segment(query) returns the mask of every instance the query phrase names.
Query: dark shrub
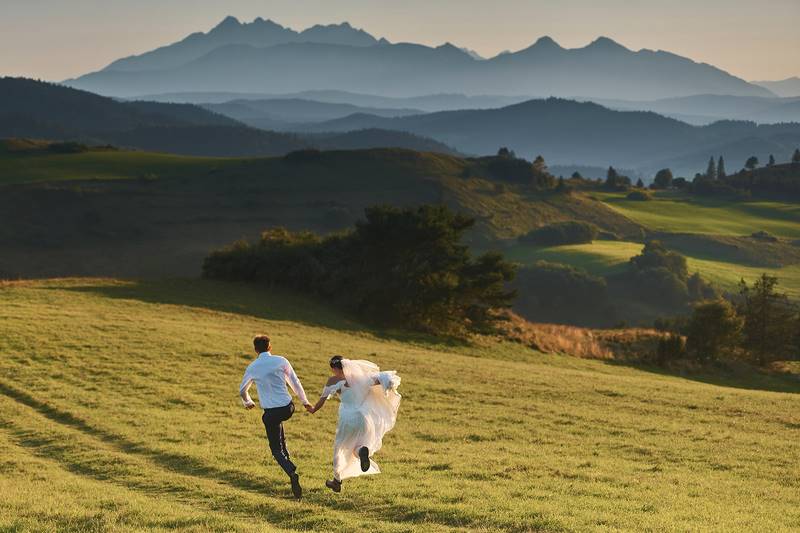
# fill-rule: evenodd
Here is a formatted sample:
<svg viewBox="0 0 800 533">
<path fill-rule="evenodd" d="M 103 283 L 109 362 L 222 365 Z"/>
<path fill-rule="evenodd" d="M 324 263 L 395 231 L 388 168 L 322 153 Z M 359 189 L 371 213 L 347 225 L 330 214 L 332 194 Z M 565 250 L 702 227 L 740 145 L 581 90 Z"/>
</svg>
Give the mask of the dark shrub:
<svg viewBox="0 0 800 533">
<path fill-rule="evenodd" d="M 657 347 L 656 358 L 657 364 L 664 365 L 671 361 L 681 359 L 686 356 L 685 342 L 683 337 L 679 335 L 671 334 L 659 339 Z"/>
<path fill-rule="evenodd" d="M 751 238 L 762 241 L 767 242 L 778 242 L 779 239 L 770 233 L 763 230 L 761 230 L 751 234 Z"/>
<path fill-rule="evenodd" d="M 571 244 L 579 244 L 590 243 L 597 238 L 599 231 L 597 227 L 590 223 L 579 221 L 567 221 L 552 224 L 538 228 L 519 238 L 520 243 L 533 244 L 540 246 L 551 246 Z"/>
<path fill-rule="evenodd" d="M 55 153 L 69 154 L 74 153 L 82 153 L 90 151 L 87 145 L 75 142 L 57 142 L 55 143 L 51 143 L 48 147 L 48 151 Z"/>
<path fill-rule="evenodd" d="M 543 261 L 539 261 L 531 265 L 520 268 L 513 286 L 517 291 L 518 296 L 513 308 L 519 313 L 529 319 L 538 321 L 574 323 L 584 321 L 597 321 L 598 315 L 604 313 L 608 307 L 607 287 L 605 279 L 590 274 L 579 268 L 562 264 Z"/>
<path fill-rule="evenodd" d="M 742 321 L 731 304 L 725 300 L 720 299 L 696 304 L 687 328 L 687 352 L 696 359 L 702 361 L 715 361 L 722 355 L 729 355 L 735 350 L 741 337 Z"/>
<path fill-rule="evenodd" d="M 284 160 L 291 162 L 315 162 L 322 159 L 322 152 L 317 149 L 303 149 L 290 152 L 284 156 Z"/>
<path fill-rule="evenodd" d="M 635 190 L 627 194 L 626 197 L 628 200 L 643 201 L 647 201 L 652 200 L 652 195 L 645 191 L 639 190 Z"/>
<path fill-rule="evenodd" d="M 696 272 L 687 279 L 686 284 L 690 300 L 693 301 L 712 300 L 719 297 L 717 290 L 711 284 L 701 277 L 699 273 Z"/>
<path fill-rule="evenodd" d="M 636 271 L 633 278 L 633 282 L 638 297 L 642 300 L 656 305 L 678 307 L 686 304 L 689 298 L 686 283 L 665 267 L 652 267 Z"/>
<path fill-rule="evenodd" d="M 641 254 L 630 259 L 631 264 L 636 271 L 654 268 L 663 268 L 674 274 L 679 280 L 684 281 L 688 278 L 688 267 L 685 257 L 675 252 L 666 249 L 660 241 L 656 240 L 650 240 L 645 245 Z"/>
</svg>

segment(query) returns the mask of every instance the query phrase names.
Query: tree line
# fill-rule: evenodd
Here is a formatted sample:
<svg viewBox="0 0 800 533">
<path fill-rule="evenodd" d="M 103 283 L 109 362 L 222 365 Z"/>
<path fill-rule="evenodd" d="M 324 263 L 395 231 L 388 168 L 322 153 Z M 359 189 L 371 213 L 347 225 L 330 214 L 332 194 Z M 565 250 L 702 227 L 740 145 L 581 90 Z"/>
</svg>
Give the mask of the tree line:
<svg viewBox="0 0 800 533">
<path fill-rule="evenodd" d="M 661 322 L 658 326 L 669 331 L 669 335 L 660 341 L 658 349 L 658 359 L 661 363 L 676 359 L 690 359 L 703 362 L 737 359 L 764 366 L 772 361 L 798 358 L 800 354 L 800 309 L 790 301 L 786 294 L 777 291 L 778 279 L 763 273 L 751 286 L 741 279 L 738 294 L 728 299 L 719 297 L 702 301 L 695 305 L 689 316 Z"/>
</svg>

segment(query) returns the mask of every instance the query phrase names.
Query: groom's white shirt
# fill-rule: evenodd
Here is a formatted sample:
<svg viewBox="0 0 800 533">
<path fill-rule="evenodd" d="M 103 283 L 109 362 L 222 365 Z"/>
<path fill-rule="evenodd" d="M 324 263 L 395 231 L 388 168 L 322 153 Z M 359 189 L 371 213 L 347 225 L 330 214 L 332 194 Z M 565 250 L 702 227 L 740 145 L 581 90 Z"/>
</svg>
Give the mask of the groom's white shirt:
<svg viewBox="0 0 800 533">
<path fill-rule="evenodd" d="M 240 387 L 240 395 L 245 406 L 254 403 L 249 395 L 248 389 L 255 382 L 258 393 L 261 408 L 266 409 L 286 406 L 293 400 L 286 387 L 287 381 L 304 406 L 309 403 L 301 383 L 288 360 L 281 356 L 273 355 L 269 352 L 263 352 L 246 368 Z"/>
</svg>

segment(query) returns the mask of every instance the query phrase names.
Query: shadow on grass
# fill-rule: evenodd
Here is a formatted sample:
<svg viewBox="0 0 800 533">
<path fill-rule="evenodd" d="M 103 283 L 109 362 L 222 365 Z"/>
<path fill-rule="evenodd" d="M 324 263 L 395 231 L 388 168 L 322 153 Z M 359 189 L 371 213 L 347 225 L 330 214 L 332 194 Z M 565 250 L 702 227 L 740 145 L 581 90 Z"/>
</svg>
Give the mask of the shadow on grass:
<svg viewBox="0 0 800 533">
<path fill-rule="evenodd" d="M 651 363 L 616 360 L 605 360 L 606 365 L 623 366 L 646 372 L 657 374 L 664 376 L 678 377 L 689 380 L 724 387 L 752 390 L 786 393 L 800 394 L 800 377 L 792 374 L 783 374 L 767 371 L 751 366 L 743 364 L 735 366 L 709 366 L 695 369 L 687 368 L 678 369 L 661 367 Z"/>
<path fill-rule="evenodd" d="M 84 285 L 51 287 L 55 289 L 96 294 L 109 298 L 140 301 L 145 303 L 177 305 L 248 316 L 259 319 L 290 322 L 354 333 L 366 333 L 385 340 L 392 340 L 440 347 L 469 345 L 468 341 L 455 337 L 442 337 L 393 329 L 379 330 L 363 324 L 344 311 L 338 311 L 330 306 L 306 295 L 253 283 L 216 281 L 201 279 L 172 279 L 168 280 L 138 280 L 120 284 L 88 283 Z"/>
<path fill-rule="evenodd" d="M 145 458 L 161 469 L 183 475 L 219 482 L 249 493 L 266 493 L 275 498 L 275 494 L 288 493 L 289 484 L 253 477 L 243 472 L 215 467 L 189 455 L 158 450 L 94 426 L 69 412 L 41 401 L 12 385 L 0 381 L 0 393 L 34 410 L 52 422 L 70 428 L 107 444 L 117 450 L 133 457 L 137 456 Z M 305 500 L 316 506 L 338 512 L 359 512 L 372 519 L 390 522 L 397 525 L 434 524 L 449 527 L 467 528 L 478 525 L 477 519 L 469 514 L 461 515 L 452 510 L 432 508 L 422 509 L 400 502 L 391 502 L 389 514 L 372 512 L 375 503 L 358 494 L 349 494 L 346 500 L 329 497 L 327 489 L 313 490 Z M 19 444 L 27 448 L 38 451 L 41 456 L 58 460 L 71 472 L 102 481 L 110 481 L 137 490 L 152 492 L 168 492 L 190 497 L 197 494 L 197 488 L 180 485 L 176 482 L 165 486 L 143 480 L 118 479 L 104 469 L 104 462 L 68 460 L 69 445 L 58 441 L 57 433 L 44 435 L 40 433 L 20 429 L 13 432 Z M 256 515 L 268 514 L 264 518 L 282 522 L 291 529 L 317 529 L 318 523 L 308 527 L 301 526 L 305 516 L 314 517 L 314 510 L 296 508 L 287 494 L 285 506 L 272 503 L 246 504 L 240 500 L 236 502 L 241 511 Z M 207 507 L 217 511 L 230 512 L 230 502 L 209 498 Z M 342 524 L 335 524 L 340 531 Z"/>
</svg>

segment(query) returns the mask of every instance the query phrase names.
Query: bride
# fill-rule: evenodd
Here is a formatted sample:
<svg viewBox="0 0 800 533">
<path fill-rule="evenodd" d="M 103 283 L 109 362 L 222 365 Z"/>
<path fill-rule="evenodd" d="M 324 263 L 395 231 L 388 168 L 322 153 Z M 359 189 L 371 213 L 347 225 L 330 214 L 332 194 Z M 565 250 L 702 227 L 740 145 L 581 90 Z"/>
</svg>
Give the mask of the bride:
<svg viewBox="0 0 800 533">
<path fill-rule="evenodd" d="M 366 360 L 349 360 L 337 355 L 330 358 L 330 367 L 333 375 L 328 381 L 318 402 L 307 410 L 312 414 L 320 410 L 328 399 L 338 394 L 341 400 L 338 424 L 334 443 L 333 480 L 326 481 L 326 486 L 338 493 L 344 479 L 365 474 L 376 474 L 380 472 L 378 465 L 370 457 L 381 448 L 383 436 L 394 427 L 401 396 L 396 390 L 402 379 L 393 371 L 381 372 L 378 366 Z"/>
</svg>

